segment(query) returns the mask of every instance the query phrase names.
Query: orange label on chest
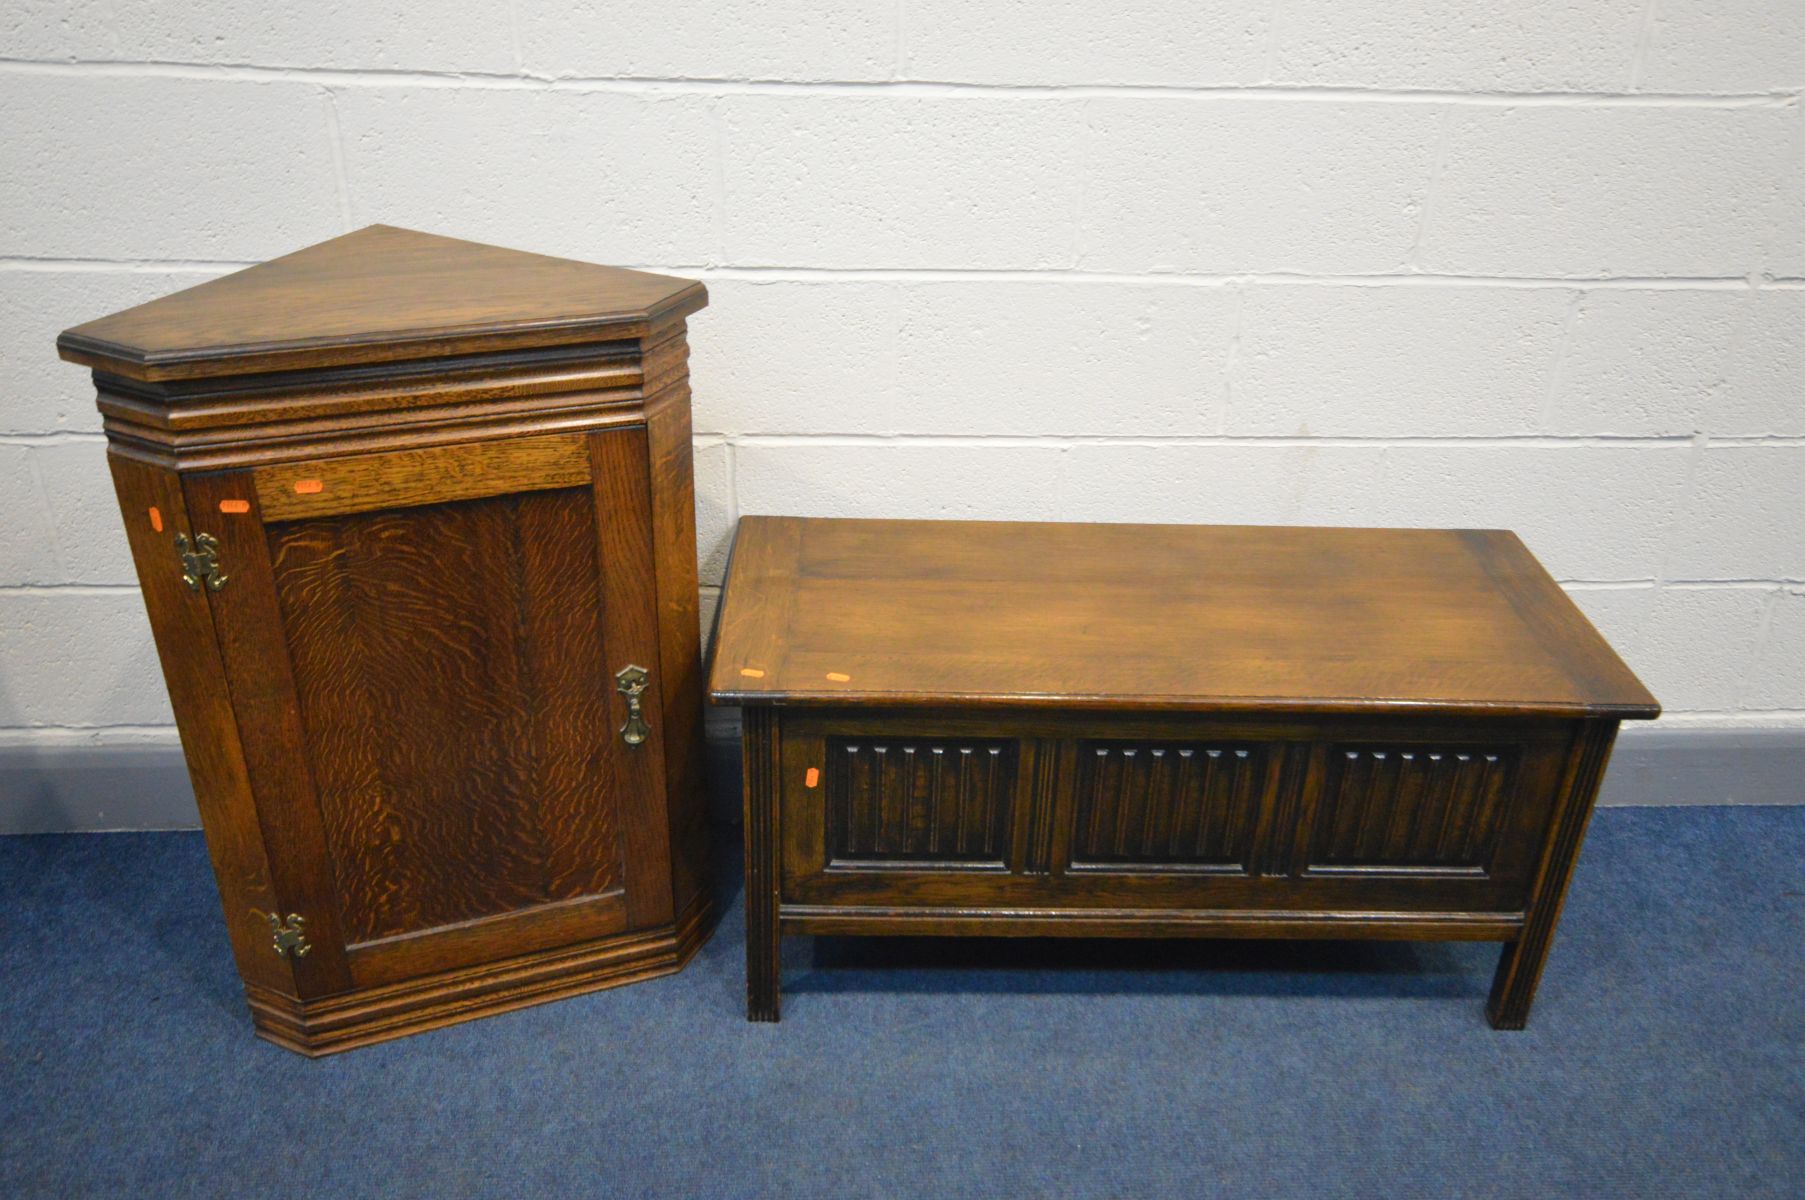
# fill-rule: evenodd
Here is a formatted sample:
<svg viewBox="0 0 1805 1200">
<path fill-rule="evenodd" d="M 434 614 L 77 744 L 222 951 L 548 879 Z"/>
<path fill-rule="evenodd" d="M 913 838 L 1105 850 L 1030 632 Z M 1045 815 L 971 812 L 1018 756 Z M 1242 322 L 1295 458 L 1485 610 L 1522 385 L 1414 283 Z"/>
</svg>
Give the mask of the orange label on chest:
<svg viewBox="0 0 1805 1200">
<path fill-rule="evenodd" d="M 149 519 L 151 526 L 155 532 L 161 533 L 164 528 L 163 518 L 159 508 L 155 506 L 151 506 L 148 510 Z"/>
<path fill-rule="evenodd" d="M 825 677 L 827 680 L 837 682 L 849 682 L 851 678 L 850 675 L 837 672 L 828 672 Z"/>
<path fill-rule="evenodd" d="M 812 789 L 818 786 L 820 774 L 819 769 L 815 767 L 811 767 L 807 769 L 805 777 L 805 787 Z"/>
<path fill-rule="evenodd" d="M 744 677 L 751 678 L 763 678 L 766 673 L 764 670 L 755 668 L 742 668 L 739 673 Z"/>
<path fill-rule="evenodd" d="M 302 479 L 294 482 L 293 489 L 296 494 L 308 495 L 321 493 L 324 488 L 323 481 L 318 479 Z"/>
<path fill-rule="evenodd" d="M 250 504 L 248 500 L 236 499 L 228 499 L 219 501 L 219 512 L 227 514 L 244 514 L 250 512 Z"/>
</svg>

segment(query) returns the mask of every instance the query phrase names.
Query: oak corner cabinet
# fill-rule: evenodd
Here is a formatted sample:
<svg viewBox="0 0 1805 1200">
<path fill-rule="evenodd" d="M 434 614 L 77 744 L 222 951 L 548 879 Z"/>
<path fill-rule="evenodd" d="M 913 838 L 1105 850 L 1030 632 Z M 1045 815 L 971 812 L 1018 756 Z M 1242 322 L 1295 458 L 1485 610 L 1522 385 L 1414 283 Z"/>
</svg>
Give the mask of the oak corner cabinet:
<svg viewBox="0 0 1805 1200">
<path fill-rule="evenodd" d="M 1511 532 L 1033 524 L 749 518 L 740 521 L 718 623 L 709 693 L 744 708 L 748 1017 L 778 1020 L 781 934 L 1173 936 L 1488 940 L 1504 943 L 1487 1011 L 1494 1028 L 1523 1028 L 1619 722 L 1658 716 L 1658 704 Z"/>
<path fill-rule="evenodd" d="M 116 492 L 191 775 L 236 960 L 259 1035 L 307 1055 L 325 1054 L 469 1018 L 678 970 L 706 936 L 710 918 L 699 744 L 701 698 L 686 317 L 707 303 L 702 284 L 374 226 L 66 331 L 57 342 L 63 358 L 93 368 Z"/>
</svg>

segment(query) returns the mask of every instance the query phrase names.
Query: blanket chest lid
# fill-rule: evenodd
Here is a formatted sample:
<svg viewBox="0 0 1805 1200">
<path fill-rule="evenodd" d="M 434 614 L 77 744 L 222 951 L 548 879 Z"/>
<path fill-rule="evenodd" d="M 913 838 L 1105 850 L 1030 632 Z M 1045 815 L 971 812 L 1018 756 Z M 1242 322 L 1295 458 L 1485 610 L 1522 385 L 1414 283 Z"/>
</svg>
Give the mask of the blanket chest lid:
<svg viewBox="0 0 1805 1200">
<path fill-rule="evenodd" d="M 699 282 L 518 251 L 382 225 L 375 225 L 67 330 L 57 339 L 61 357 L 122 377 L 156 381 L 323 367 L 643 337 L 650 328 L 703 307 L 707 293 Z"/>
<path fill-rule="evenodd" d="M 747 517 L 740 522 L 719 617 L 710 680 L 710 697 L 720 703 L 994 706 L 1293 712 L 1386 712 L 1651 718 L 1659 705 L 1513 533 L 1502 531 L 904 521 Z"/>
</svg>

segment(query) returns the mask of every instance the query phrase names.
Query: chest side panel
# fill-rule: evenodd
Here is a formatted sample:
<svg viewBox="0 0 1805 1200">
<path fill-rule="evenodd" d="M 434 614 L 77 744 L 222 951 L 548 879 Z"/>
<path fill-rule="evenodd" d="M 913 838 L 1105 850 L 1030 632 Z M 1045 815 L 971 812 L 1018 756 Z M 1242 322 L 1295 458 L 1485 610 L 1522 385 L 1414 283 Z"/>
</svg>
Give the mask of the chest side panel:
<svg viewBox="0 0 1805 1200">
<path fill-rule="evenodd" d="M 610 785 L 599 750 L 610 736 L 593 505 L 588 488 L 560 489 L 306 519 L 270 525 L 269 548 L 325 835 L 350 942 L 366 942 L 611 890 L 620 882 Z"/>
</svg>

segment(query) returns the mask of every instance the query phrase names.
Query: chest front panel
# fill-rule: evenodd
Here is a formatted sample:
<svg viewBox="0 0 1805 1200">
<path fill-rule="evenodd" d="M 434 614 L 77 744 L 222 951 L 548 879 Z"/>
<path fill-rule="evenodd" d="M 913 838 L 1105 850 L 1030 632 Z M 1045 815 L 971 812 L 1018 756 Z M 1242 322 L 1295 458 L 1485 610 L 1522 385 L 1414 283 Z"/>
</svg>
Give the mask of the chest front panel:
<svg viewBox="0 0 1805 1200">
<path fill-rule="evenodd" d="M 1561 722 L 1513 720 L 1461 723 L 1363 718 L 1239 720 L 1228 718 L 872 713 L 849 711 L 790 711 L 780 715 L 783 899 L 805 905 L 1066 907 L 1341 909 L 1377 903 L 1407 912 L 1520 910 L 1543 842 L 1572 732 Z"/>
</svg>

